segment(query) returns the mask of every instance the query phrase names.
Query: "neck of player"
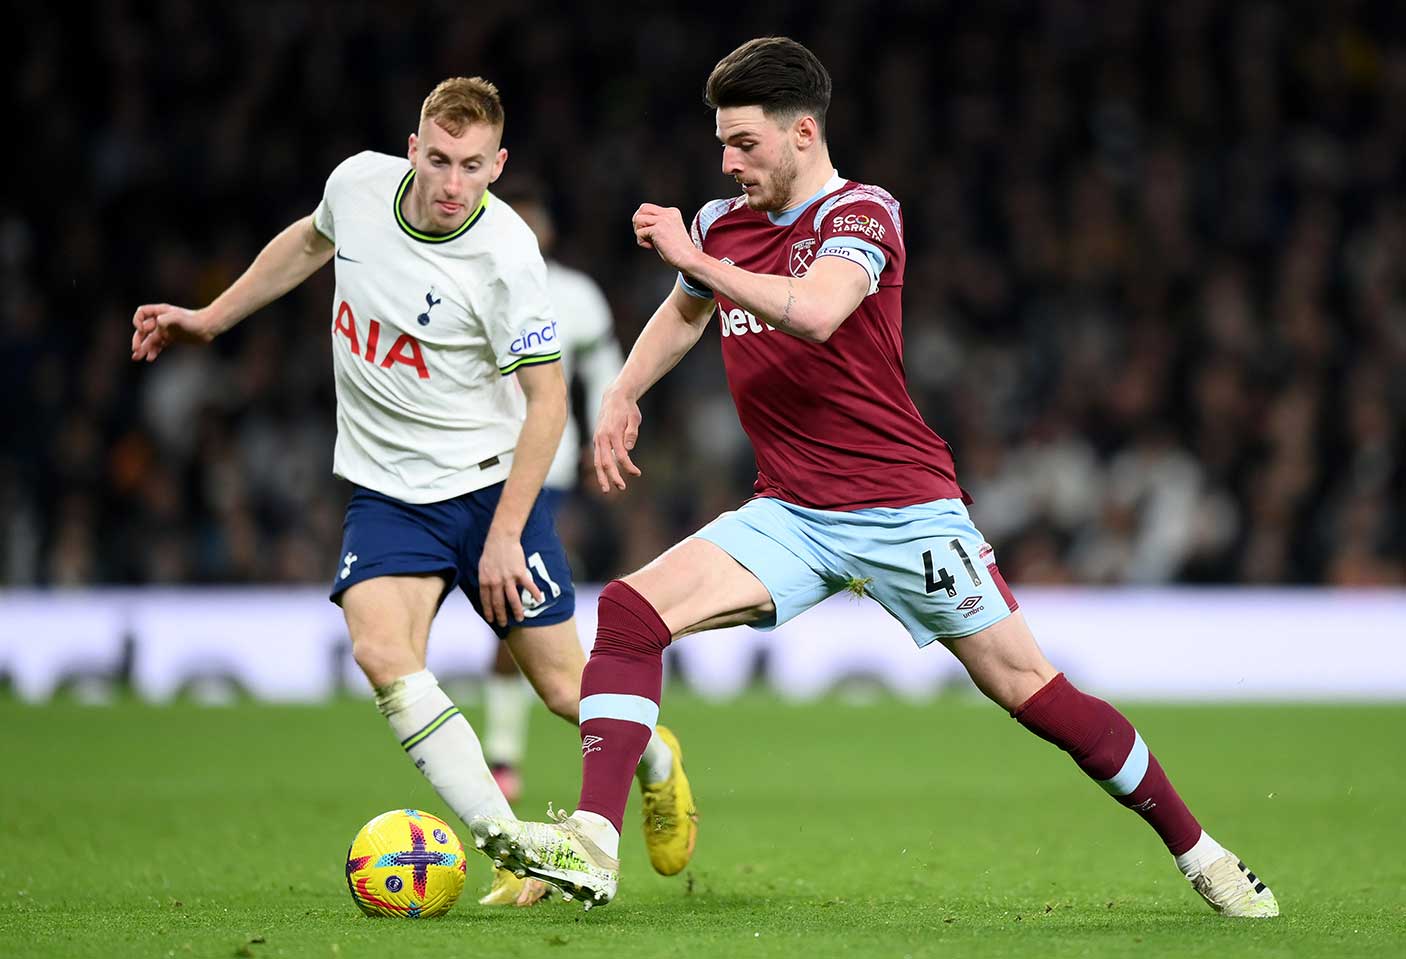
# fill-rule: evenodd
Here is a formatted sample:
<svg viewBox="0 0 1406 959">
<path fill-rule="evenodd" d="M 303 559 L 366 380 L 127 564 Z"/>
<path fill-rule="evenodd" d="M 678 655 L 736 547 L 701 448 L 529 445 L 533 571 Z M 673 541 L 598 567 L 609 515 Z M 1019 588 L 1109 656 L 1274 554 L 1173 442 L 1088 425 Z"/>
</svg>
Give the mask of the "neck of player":
<svg viewBox="0 0 1406 959">
<path fill-rule="evenodd" d="M 822 147 L 817 151 L 819 156 L 811 157 L 803 156 L 798 165 L 798 175 L 791 189 L 791 194 L 777 213 L 793 209 L 819 192 L 836 172 L 828 153 L 828 148 Z"/>
</svg>

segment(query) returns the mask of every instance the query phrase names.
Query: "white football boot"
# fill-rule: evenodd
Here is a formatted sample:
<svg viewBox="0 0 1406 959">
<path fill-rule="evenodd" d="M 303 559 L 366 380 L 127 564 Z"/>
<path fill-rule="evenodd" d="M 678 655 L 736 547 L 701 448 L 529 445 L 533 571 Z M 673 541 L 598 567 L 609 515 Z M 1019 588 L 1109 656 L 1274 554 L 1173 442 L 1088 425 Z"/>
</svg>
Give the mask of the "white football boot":
<svg viewBox="0 0 1406 959">
<path fill-rule="evenodd" d="M 532 876 L 561 889 L 565 900 L 580 899 L 587 909 L 608 904 L 616 894 L 620 868 L 618 859 L 607 854 L 586 835 L 580 824 L 563 812 L 553 812 L 549 807 L 548 814 L 554 821 L 544 823 L 485 817 L 474 818 L 470 823 L 477 847 L 491 858 L 495 865 L 522 877 Z"/>
<path fill-rule="evenodd" d="M 1213 861 L 1203 869 L 1187 876 L 1193 887 L 1214 910 L 1224 916 L 1239 918 L 1266 918 L 1279 916 L 1279 908 L 1273 892 L 1232 853 L 1228 853 Z"/>
</svg>

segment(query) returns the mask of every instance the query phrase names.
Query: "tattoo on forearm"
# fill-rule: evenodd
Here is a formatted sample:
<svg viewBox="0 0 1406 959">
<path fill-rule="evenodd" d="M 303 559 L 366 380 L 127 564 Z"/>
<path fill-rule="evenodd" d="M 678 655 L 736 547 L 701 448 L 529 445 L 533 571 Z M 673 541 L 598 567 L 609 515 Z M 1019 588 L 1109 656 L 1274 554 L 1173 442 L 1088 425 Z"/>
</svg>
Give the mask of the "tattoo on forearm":
<svg viewBox="0 0 1406 959">
<path fill-rule="evenodd" d="M 790 316 L 792 308 L 795 302 L 795 298 L 792 278 L 787 277 L 788 297 L 782 315 L 779 317 L 778 326 L 783 329 L 788 329 L 790 324 Z"/>
</svg>

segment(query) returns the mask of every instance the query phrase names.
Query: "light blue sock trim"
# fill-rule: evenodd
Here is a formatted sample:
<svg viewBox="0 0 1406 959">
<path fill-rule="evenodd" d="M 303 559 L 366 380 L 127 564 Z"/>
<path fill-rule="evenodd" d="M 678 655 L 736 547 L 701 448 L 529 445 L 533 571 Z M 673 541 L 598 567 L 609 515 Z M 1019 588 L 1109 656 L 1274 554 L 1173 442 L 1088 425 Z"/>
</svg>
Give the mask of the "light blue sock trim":
<svg viewBox="0 0 1406 959">
<path fill-rule="evenodd" d="M 1126 796 L 1134 791 L 1146 774 L 1149 762 L 1149 753 L 1139 733 L 1135 729 L 1135 739 L 1129 754 L 1118 773 L 1110 779 L 1098 782 L 1111 796 Z"/>
<path fill-rule="evenodd" d="M 579 722 L 583 724 L 591 719 L 615 719 L 638 723 L 652 729 L 657 725 L 659 705 L 644 697 L 622 694 L 606 694 L 591 694 L 580 701 Z"/>
</svg>

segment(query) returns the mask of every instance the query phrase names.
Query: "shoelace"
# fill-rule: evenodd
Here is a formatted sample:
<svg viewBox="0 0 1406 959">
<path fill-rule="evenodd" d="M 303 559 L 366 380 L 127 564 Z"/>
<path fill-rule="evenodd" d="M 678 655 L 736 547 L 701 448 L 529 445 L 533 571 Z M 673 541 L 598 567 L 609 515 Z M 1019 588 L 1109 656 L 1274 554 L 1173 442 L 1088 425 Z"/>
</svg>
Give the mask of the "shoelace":
<svg viewBox="0 0 1406 959">
<path fill-rule="evenodd" d="M 574 838 L 586 845 L 593 847 L 594 843 L 582 832 L 579 825 L 572 819 L 570 814 L 563 809 L 555 809 L 553 803 L 549 801 L 547 813 L 548 819 L 562 828 Z"/>
<path fill-rule="evenodd" d="M 565 810 L 554 809 L 553 803 L 549 801 L 547 813 L 548 819 L 560 827 L 572 837 L 585 849 L 592 858 L 604 860 L 610 868 L 618 868 L 618 864 L 615 858 L 610 856 L 601 849 L 592 838 L 587 835 Z"/>
</svg>

